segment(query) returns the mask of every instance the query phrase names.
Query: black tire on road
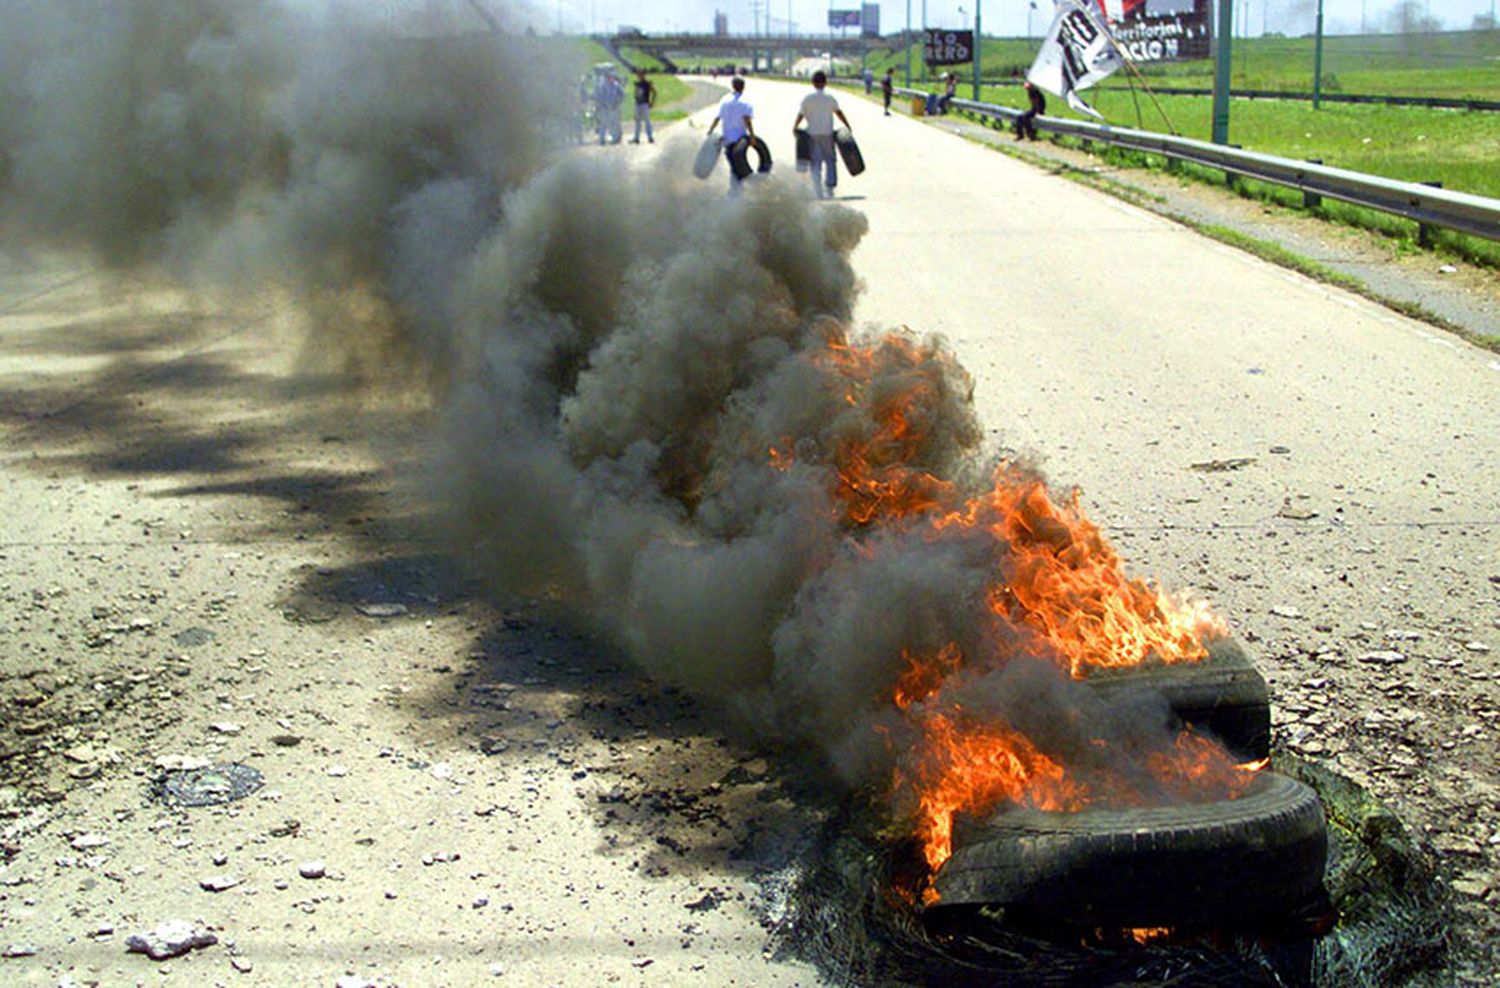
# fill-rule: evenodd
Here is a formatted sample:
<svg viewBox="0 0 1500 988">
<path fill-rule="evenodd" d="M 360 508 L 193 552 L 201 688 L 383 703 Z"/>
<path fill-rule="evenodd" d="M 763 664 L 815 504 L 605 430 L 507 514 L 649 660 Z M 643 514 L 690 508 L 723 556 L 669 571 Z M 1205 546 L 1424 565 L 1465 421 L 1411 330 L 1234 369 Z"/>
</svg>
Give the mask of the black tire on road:
<svg viewBox="0 0 1500 988">
<path fill-rule="evenodd" d="M 959 835 L 960 845 L 934 878 L 940 900 L 932 908 L 982 904 L 1005 906 L 1008 915 L 1026 922 L 1072 927 L 1212 927 L 1275 918 L 1311 901 L 1320 893 L 1328 853 L 1324 809 L 1312 789 L 1287 777 L 1263 771 L 1239 799 L 1144 809 L 1088 809 L 1073 813 L 1010 809 Z"/>
<path fill-rule="evenodd" d="M 1161 693 L 1181 723 L 1208 731 L 1223 742 L 1231 752 L 1247 761 L 1269 756 L 1270 708 L 1266 683 L 1237 642 L 1226 638 L 1209 642 L 1209 656 L 1197 662 L 1146 665 L 1121 669 L 1102 669 L 1091 673 L 1087 681 L 1106 700 L 1111 691 L 1148 688 Z"/>
</svg>

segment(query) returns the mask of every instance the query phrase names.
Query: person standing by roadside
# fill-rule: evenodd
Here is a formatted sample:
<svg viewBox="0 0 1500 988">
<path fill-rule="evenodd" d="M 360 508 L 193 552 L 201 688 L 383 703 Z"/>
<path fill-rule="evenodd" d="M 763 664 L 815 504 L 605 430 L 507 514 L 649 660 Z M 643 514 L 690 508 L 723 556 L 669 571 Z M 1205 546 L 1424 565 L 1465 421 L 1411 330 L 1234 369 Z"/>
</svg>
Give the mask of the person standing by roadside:
<svg viewBox="0 0 1500 988">
<path fill-rule="evenodd" d="M 1034 121 L 1037 116 L 1043 114 L 1046 108 L 1045 97 L 1040 88 L 1034 85 L 1031 81 L 1027 80 L 1023 84 L 1027 94 L 1030 108 L 1017 117 L 1014 127 L 1015 136 L 1017 140 L 1023 139 L 1037 140 L 1037 134 Z"/>
<path fill-rule="evenodd" d="M 848 128 L 849 122 L 839 107 L 836 99 L 825 91 L 827 79 L 825 72 L 818 70 L 812 77 L 814 91 L 805 96 L 793 125 L 794 139 L 799 124 L 806 119 L 810 149 L 811 174 L 815 193 L 820 199 L 831 195 L 837 184 L 837 150 L 834 143 L 834 120 L 835 116 Z"/>
<path fill-rule="evenodd" d="M 888 68 L 882 80 L 882 89 L 884 108 L 884 115 L 888 117 L 891 113 L 890 109 L 892 101 L 894 89 L 893 69 Z"/>
<path fill-rule="evenodd" d="M 753 121 L 753 107 L 743 96 L 746 81 L 738 75 L 731 80 L 732 92 L 721 100 L 716 117 L 709 127 L 710 136 L 722 122 L 723 126 L 721 138 L 726 157 L 730 163 L 730 194 L 740 194 L 742 179 L 736 175 L 733 165 L 736 144 L 740 141 L 754 136 Z"/>
<path fill-rule="evenodd" d="M 650 113 L 657 97 L 656 87 L 648 78 L 645 69 L 637 69 L 634 85 L 635 121 L 635 133 L 631 143 L 640 144 L 641 129 L 644 122 L 648 143 L 655 143 L 650 117 Z"/>
<path fill-rule="evenodd" d="M 595 93 L 596 121 L 596 131 L 600 145 L 608 143 L 619 144 L 622 138 L 621 107 L 623 100 L 623 84 L 612 69 L 600 74 Z"/>
</svg>

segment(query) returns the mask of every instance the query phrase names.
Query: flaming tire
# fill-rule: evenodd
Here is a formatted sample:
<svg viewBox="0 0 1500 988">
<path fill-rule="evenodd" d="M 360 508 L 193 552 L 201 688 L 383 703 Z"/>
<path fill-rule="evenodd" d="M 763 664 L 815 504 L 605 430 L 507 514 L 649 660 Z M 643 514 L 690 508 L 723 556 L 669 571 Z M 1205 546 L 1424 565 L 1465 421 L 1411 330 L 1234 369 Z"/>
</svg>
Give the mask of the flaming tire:
<svg viewBox="0 0 1500 988">
<path fill-rule="evenodd" d="M 1266 682 L 1237 643 L 1227 638 L 1208 643 L 1209 656 L 1199 662 L 1139 666 L 1095 671 L 1087 680 L 1099 693 L 1145 688 L 1161 692 L 1179 721 L 1207 731 L 1223 742 L 1228 749 L 1246 760 L 1265 758 L 1269 755 L 1270 711 Z"/>
<path fill-rule="evenodd" d="M 959 848 L 936 875 L 937 907 L 998 904 L 1020 919 L 1076 927 L 1204 927 L 1278 915 L 1314 900 L 1320 890 L 1328 852 L 1325 814 L 1316 793 L 1301 783 L 1273 773 L 1261 773 L 1240 798 L 1210 803 L 1119 810 L 1091 808 L 1075 813 L 1005 810 L 958 839 Z"/>
</svg>

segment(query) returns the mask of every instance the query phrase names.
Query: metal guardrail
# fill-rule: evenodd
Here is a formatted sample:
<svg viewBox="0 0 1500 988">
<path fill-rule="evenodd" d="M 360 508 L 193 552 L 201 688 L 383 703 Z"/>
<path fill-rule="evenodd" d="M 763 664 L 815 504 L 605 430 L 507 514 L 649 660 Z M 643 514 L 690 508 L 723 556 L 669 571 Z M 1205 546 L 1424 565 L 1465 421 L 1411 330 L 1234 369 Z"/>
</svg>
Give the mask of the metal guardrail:
<svg viewBox="0 0 1500 988">
<path fill-rule="evenodd" d="M 1140 151 L 1221 170 L 1228 175 L 1245 177 L 1300 190 L 1309 198 L 1323 196 L 1406 218 L 1424 226 L 1445 228 L 1500 242 L 1500 200 L 1431 186 L 1382 178 L 1355 171 L 1274 156 L 1187 138 L 1068 119 L 1040 116 L 1035 121 L 1038 129 L 1107 145 Z M 1022 111 L 1008 107 L 956 98 L 948 106 L 992 119 L 1012 122 Z M 894 90 L 902 96 L 927 98 L 927 91 L 898 87 Z"/>
<path fill-rule="evenodd" d="M 1317 98 L 1323 102 L 1390 105 L 1442 109 L 1455 109 L 1471 111 L 1500 111 L 1500 102 L 1480 99 L 1366 94 L 1334 93 L 1322 92 Z M 1311 102 L 1314 98 L 1312 93 L 1270 90 L 1232 89 L 1230 95 L 1232 99 L 1267 100 L 1279 100 Z M 1212 90 L 1199 88 L 1153 87 L 1156 94 L 1202 96 L 1212 96 Z"/>
</svg>

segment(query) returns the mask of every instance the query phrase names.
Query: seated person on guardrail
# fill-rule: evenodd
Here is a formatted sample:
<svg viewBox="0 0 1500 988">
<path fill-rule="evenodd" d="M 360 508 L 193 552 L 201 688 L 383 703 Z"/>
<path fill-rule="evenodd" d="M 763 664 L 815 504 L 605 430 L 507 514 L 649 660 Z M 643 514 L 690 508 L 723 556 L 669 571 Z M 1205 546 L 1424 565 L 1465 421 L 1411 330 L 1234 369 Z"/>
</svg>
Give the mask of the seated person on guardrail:
<svg viewBox="0 0 1500 988">
<path fill-rule="evenodd" d="M 1029 109 L 1017 117 L 1014 124 L 1014 132 L 1017 140 L 1028 138 L 1033 141 L 1037 139 L 1036 127 L 1034 121 L 1037 116 L 1043 114 L 1046 108 L 1045 96 L 1041 90 L 1028 80 L 1023 83 L 1029 102 Z"/>
<path fill-rule="evenodd" d="M 807 122 L 812 180 L 815 194 L 820 198 L 831 195 L 837 184 L 837 151 L 834 141 L 834 116 L 853 130 L 834 97 L 825 91 L 827 79 L 825 71 L 819 70 L 812 75 L 814 91 L 804 97 L 793 125 L 794 139 L 799 125 L 805 118 Z"/>
<path fill-rule="evenodd" d="M 957 78 L 955 73 L 944 73 L 945 87 L 945 92 L 937 101 L 938 112 L 944 114 L 948 113 L 948 103 L 956 96 Z"/>
</svg>

